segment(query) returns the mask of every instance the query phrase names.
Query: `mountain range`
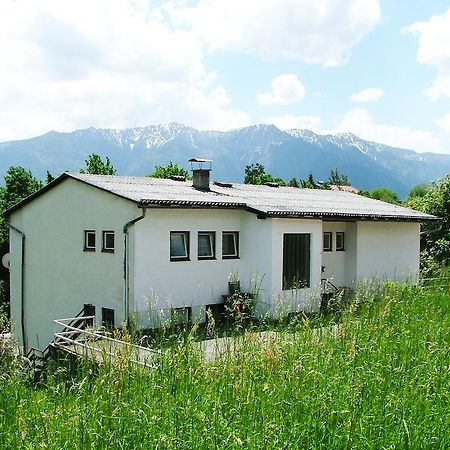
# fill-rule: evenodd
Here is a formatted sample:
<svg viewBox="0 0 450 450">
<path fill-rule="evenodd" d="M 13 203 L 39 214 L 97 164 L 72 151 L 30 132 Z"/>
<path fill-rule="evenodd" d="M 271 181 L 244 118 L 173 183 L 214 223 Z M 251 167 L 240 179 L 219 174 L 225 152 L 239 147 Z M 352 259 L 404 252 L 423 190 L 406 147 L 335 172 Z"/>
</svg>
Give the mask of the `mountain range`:
<svg viewBox="0 0 450 450">
<path fill-rule="evenodd" d="M 441 178 L 450 172 L 450 154 L 418 153 L 414 151 L 385 145 L 364 140 L 350 133 L 341 133 L 333 135 L 320 135 L 308 130 L 292 129 L 283 131 L 272 125 L 256 125 L 224 132 L 216 131 L 200 131 L 181 124 L 173 123 L 164 125 L 156 125 L 118 130 L 89 128 L 68 133 L 50 132 L 34 138 L 0 143 L 0 177 L 5 174 L 9 166 L 20 165 L 30 170 L 39 178 L 43 178 L 48 170 L 55 176 L 64 171 L 76 171 L 85 166 L 84 162 L 90 153 L 96 153 L 103 157 L 108 156 L 120 175 L 147 175 L 153 171 L 155 165 L 165 165 L 172 161 L 187 169 L 190 157 L 203 157 L 213 160 L 212 179 L 238 182 L 243 180 L 245 165 L 253 163 L 261 163 L 269 174 L 289 180 L 293 177 L 306 178 L 311 172 L 316 180 L 327 180 L 331 169 L 337 168 L 339 172 L 348 176 L 353 186 L 369 190 L 383 185 L 394 190 L 403 198 L 412 186 Z"/>
</svg>

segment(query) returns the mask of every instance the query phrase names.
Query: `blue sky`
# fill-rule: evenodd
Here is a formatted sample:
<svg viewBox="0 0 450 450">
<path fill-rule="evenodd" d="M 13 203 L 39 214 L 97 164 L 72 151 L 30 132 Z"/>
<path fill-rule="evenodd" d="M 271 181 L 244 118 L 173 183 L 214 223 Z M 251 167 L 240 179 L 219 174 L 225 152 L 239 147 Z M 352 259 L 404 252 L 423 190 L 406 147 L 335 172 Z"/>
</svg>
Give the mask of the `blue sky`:
<svg viewBox="0 0 450 450">
<path fill-rule="evenodd" d="M 319 133 L 352 132 L 365 139 L 417 150 L 450 153 L 450 10 L 448 1 L 404 0 L 194 0 L 147 1 L 143 0 L 77 0 L 3 0 L 0 4 L 0 141 L 28 138 L 51 130 L 66 131 L 89 127 L 121 128 L 178 121 L 201 129 L 230 129 L 258 123 L 273 123 L 280 128 L 308 128 Z"/>
</svg>

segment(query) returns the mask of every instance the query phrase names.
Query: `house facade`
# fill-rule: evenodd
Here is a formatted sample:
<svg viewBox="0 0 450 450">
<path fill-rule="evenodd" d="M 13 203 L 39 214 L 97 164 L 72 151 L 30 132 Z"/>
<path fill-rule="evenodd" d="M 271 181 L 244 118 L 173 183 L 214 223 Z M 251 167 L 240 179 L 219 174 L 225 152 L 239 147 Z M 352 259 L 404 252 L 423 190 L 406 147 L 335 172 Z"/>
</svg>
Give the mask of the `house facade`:
<svg viewBox="0 0 450 450">
<path fill-rule="evenodd" d="M 222 304 L 227 293 L 229 277 L 239 278 L 241 290 L 255 294 L 258 315 L 280 316 L 295 311 L 318 311 L 321 300 L 321 280 L 326 278 L 339 287 L 352 287 L 360 280 L 373 276 L 391 280 L 418 280 L 420 222 L 437 218 L 408 209 L 365 198 L 351 193 L 268 186 L 257 186 L 209 182 L 209 170 L 199 173 L 194 171 L 194 181 L 80 174 L 64 174 L 38 192 L 7 211 L 10 228 L 11 315 L 15 334 L 26 351 L 31 348 L 44 349 L 53 338 L 53 319 L 73 317 L 87 304 L 94 304 L 98 323 L 119 327 L 131 320 L 143 328 L 156 327 L 173 318 L 205 322 L 207 309 Z"/>
</svg>

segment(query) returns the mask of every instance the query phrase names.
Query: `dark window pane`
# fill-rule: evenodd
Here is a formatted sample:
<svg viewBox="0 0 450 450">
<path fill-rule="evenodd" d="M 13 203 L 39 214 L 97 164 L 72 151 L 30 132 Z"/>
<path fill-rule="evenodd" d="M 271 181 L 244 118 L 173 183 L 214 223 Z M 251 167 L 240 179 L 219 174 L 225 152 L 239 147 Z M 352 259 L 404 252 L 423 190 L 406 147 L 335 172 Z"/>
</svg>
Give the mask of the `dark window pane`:
<svg viewBox="0 0 450 450">
<path fill-rule="evenodd" d="M 109 250 L 114 250 L 114 233 L 112 232 L 105 232 L 103 236 L 104 241 L 103 244 L 103 248 Z"/>
<path fill-rule="evenodd" d="M 330 232 L 324 232 L 323 235 L 323 250 L 326 251 L 332 251 L 332 233 Z"/>
<path fill-rule="evenodd" d="M 87 246 L 91 248 L 95 248 L 96 243 L 95 234 L 96 233 L 88 233 L 87 236 Z"/>
<path fill-rule="evenodd" d="M 344 232 L 337 232 L 336 235 L 336 250 L 341 251 L 345 250 L 344 235 L 345 237 Z"/>
<path fill-rule="evenodd" d="M 310 234 L 284 234 L 283 241 L 283 289 L 293 289 L 310 287 Z"/>
<path fill-rule="evenodd" d="M 103 326 L 110 329 L 115 327 L 115 325 L 114 310 L 109 308 L 102 308 L 102 326 Z"/>
<path fill-rule="evenodd" d="M 187 249 L 187 233 L 183 232 L 171 232 L 170 237 L 170 258 L 188 258 Z"/>
<path fill-rule="evenodd" d="M 208 233 L 199 233 L 198 238 L 198 256 L 207 258 L 207 257 L 211 258 L 214 257 L 214 235 L 213 231 Z"/>
<path fill-rule="evenodd" d="M 222 238 L 222 256 L 234 256 L 238 257 L 238 232 L 224 232 Z"/>
</svg>

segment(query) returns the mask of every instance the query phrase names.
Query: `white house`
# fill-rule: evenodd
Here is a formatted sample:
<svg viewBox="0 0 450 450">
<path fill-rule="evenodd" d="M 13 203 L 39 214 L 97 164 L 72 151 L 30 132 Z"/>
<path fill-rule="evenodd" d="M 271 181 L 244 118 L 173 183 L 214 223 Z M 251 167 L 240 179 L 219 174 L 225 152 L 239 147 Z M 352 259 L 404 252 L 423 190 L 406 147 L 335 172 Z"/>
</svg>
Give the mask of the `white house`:
<svg viewBox="0 0 450 450">
<path fill-rule="evenodd" d="M 209 169 L 194 170 L 194 181 L 65 173 L 39 191 L 7 211 L 10 230 L 11 313 L 15 334 L 26 350 L 32 347 L 43 349 L 53 339 L 53 319 L 75 316 L 85 304 L 95 305 L 98 322 L 112 322 L 118 327 L 132 318 L 142 327 L 156 326 L 171 315 L 189 316 L 194 320 L 204 321 L 207 305 L 221 305 L 228 290 L 229 274 L 239 275 L 242 291 L 257 291 L 258 314 L 278 315 L 300 310 L 315 311 L 320 307 L 320 281 L 325 278 L 338 286 L 351 286 L 359 280 L 376 275 L 381 279 L 400 280 L 416 280 L 418 275 L 420 222 L 437 219 L 432 216 L 342 191 L 309 190 L 271 185 L 260 186 L 209 182 Z"/>
</svg>

